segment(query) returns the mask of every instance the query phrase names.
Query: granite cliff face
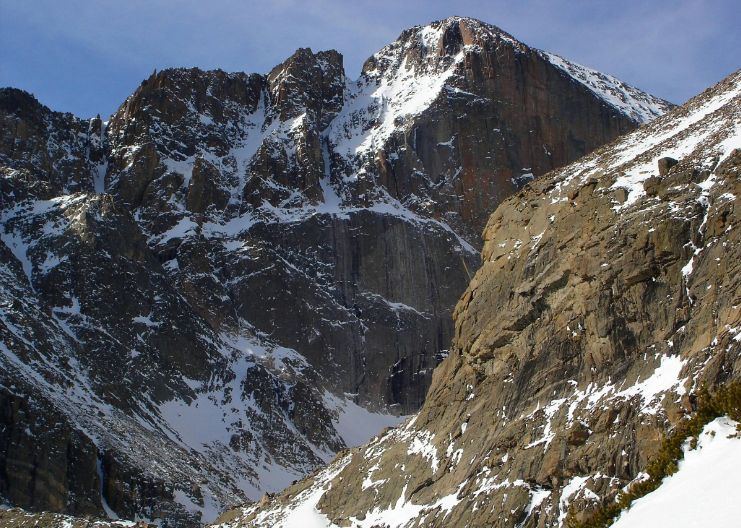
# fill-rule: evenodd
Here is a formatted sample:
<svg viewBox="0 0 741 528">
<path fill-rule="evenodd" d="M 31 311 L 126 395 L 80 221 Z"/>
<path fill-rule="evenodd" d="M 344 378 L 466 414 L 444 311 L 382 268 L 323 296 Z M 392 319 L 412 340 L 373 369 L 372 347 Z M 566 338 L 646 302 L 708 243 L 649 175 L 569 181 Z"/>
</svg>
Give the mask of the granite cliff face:
<svg viewBox="0 0 741 528">
<path fill-rule="evenodd" d="M 446 355 L 453 335 L 452 309 L 478 263 L 479 233 L 495 204 L 535 177 L 580 156 L 667 109 L 669 105 L 609 77 L 524 45 L 492 25 L 456 17 L 407 31 L 368 60 L 357 82 L 345 78 L 341 54 L 302 49 L 266 75 L 180 69 L 155 72 L 106 122 L 53 112 L 19 89 L 0 90 L 0 364 L 0 498 L 29 509 L 159 520 L 174 526 L 212 520 L 224 507 L 280 489 L 327 461 L 342 447 L 359 444 L 379 429 L 420 408 L 436 364 Z"/>
<path fill-rule="evenodd" d="M 535 176 L 572 160 L 667 109 L 668 105 L 609 78 L 523 45 L 497 28 L 469 19 L 455 18 L 407 31 L 368 60 L 358 82 L 346 80 L 339 53 L 300 50 L 266 76 L 170 69 L 151 76 L 111 119 L 106 133 L 112 157 L 106 176 L 108 190 L 131 209 L 153 248 L 192 306 L 215 327 L 238 328 L 246 323 L 302 354 L 338 390 L 352 394 L 366 405 L 389 404 L 406 413 L 418 408 L 429 382 L 429 373 L 452 336 L 450 310 L 473 270 L 484 221 L 499 201 Z"/>
<path fill-rule="evenodd" d="M 401 426 L 387 430 L 362 447 L 341 453 L 328 467 L 260 504 L 234 510 L 221 517 L 220 528 L 295 526 L 298 519 L 311 519 L 315 526 L 391 527 L 438 526 L 551 527 L 582 520 L 632 482 L 640 481 L 650 460 L 656 455 L 662 436 L 695 411 L 696 395 L 703 384 L 711 390 L 741 379 L 741 238 L 738 212 L 741 198 L 741 72 L 737 72 L 683 106 L 566 167 L 547 174 L 503 202 L 491 216 L 485 230 L 481 266 L 455 308 L 455 337 L 450 355 L 436 370 L 422 410 Z"/>
</svg>

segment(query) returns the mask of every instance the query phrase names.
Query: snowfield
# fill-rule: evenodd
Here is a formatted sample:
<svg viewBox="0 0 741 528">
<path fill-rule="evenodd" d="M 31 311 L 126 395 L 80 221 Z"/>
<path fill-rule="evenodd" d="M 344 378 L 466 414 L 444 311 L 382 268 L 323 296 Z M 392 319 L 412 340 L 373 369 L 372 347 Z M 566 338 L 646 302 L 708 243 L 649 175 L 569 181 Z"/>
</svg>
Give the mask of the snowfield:
<svg viewBox="0 0 741 528">
<path fill-rule="evenodd" d="M 657 490 L 634 502 L 631 508 L 618 519 L 612 528 L 652 528 L 669 525 L 674 528 L 729 527 L 739 525 L 739 499 L 741 492 L 741 438 L 736 430 L 738 423 L 726 418 L 718 418 L 706 426 L 700 436 L 696 450 L 685 446 L 684 459 L 679 464 L 679 470 L 674 475 L 667 477 Z"/>
</svg>

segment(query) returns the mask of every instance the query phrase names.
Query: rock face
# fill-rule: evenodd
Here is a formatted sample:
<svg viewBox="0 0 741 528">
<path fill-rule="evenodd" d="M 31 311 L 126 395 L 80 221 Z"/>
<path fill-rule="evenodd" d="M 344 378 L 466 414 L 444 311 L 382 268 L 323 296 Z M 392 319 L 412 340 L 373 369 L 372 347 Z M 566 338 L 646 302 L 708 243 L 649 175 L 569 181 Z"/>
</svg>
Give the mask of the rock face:
<svg viewBox="0 0 741 528">
<path fill-rule="evenodd" d="M 609 77 L 524 45 L 499 29 L 471 19 L 453 18 L 408 30 L 368 60 L 358 81 L 345 79 L 341 54 L 301 49 L 267 75 L 176 69 L 153 73 L 106 123 L 53 112 L 19 89 L 0 90 L 0 428 L 0 498 L 31 509 L 158 520 L 173 526 L 212 520 L 223 507 L 278 490 L 324 463 L 346 445 L 359 442 L 421 406 L 435 365 L 446 355 L 453 335 L 452 310 L 478 262 L 479 232 L 496 204 L 535 177 L 580 156 L 667 109 L 669 105 Z"/>
<path fill-rule="evenodd" d="M 215 327 L 239 328 L 245 322 L 303 355 L 334 387 L 368 405 L 394 405 L 399 413 L 417 410 L 429 382 L 429 373 L 452 336 L 450 310 L 470 277 L 485 220 L 498 202 L 534 177 L 576 158 L 667 109 L 668 105 L 605 76 L 521 44 L 499 29 L 474 20 L 455 18 L 407 31 L 367 61 L 357 82 L 346 80 L 340 54 L 302 49 L 265 76 L 174 69 L 152 75 L 112 118 L 106 132 L 112 157 L 106 177 L 111 193 L 132 210 L 158 256 L 172 274 L 191 305 Z M 622 97 L 622 106 L 607 103 Z"/>
<path fill-rule="evenodd" d="M 312 518 L 317 526 L 391 527 L 444 526 L 546 527 L 583 519 L 597 505 L 613 499 L 621 488 L 638 479 L 658 449 L 663 434 L 693 412 L 696 392 L 703 383 L 711 389 L 741 378 L 741 226 L 738 213 L 741 202 L 741 72 L 737 72 L 687 104 L 562 169 L 547 174 L 502 203 L 486 224 L 481 267 L 455 308 L 455 337 L 450 356 L 436 369 L 423 409 L 405 424 L 382 433 L 365 446 L 340 454 L 330 466 L 259 505 L 234 510 L 221 517 L 222 527 L 292 526 L 297 519 Z"/>
<path fill-rule="evenodd" d="M 75 517 L 50 512 L 34 513 L 15 508 L 9 509 L 4 509 L 0 508 L 0 524 L 6 528 L 151 528 L 155 525 L 148 524 L 143 522 L 114 521 L 91 518 Z"/>
</svg>

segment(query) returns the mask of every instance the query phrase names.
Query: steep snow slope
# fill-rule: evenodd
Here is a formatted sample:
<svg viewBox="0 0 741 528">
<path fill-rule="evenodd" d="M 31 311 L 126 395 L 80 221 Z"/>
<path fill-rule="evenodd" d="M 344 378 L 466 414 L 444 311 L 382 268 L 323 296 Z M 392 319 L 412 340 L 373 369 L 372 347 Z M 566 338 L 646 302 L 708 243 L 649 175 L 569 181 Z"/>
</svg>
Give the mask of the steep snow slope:
<svg viewBox="0 0 741 528">
<path fill-rule="evenodd" d="M 436 369 L 432 386 L 421 411 L 404 425 L 381 434 L 363 447 L 338 456 L 327 468 L 260 504 L 234 510 L 220 518 L 220 526 L 292 526 L 297 519 L 311 518 L 317 526 L 483 526 L 506 527 L 565 526 L 569 520 L 583 520 L 597 504 L 612 500 L 619 490 L 640 477 L 667 429 L 694 411 L 696 389 L 703 383 L 712 388 L 740 378 L 741 331 L 738 206 L 741 194 L 741 72 L 736 72 L 687 104 L 562 169 L 550 173 L 503 203 L 492 216 L 484 234 L 483 264 L 456 307 L 456 336 L 450 356 Z M 661 489 L 636 504 L 648 505 L 683 485 L 682 471 L 696 467 L 695 457 L 718 455 L 706 433 L 701 451 L 688 453 L 684 468 Z M 638 507 L 630 515 L 650 515 L 649 506 Z M 737 440 L 717 442 L 725 453 Z M 707 429 L 728 430 L 721 421 Z M 711 523 L 712 510 L 703 519 Z"/>
<path fill-rule="evenodd" d="M 671 105 L 665 101 L 658 99 L 631 86 L 610 75 L 599 72 L 587 67 L 569 61 L 557 55 L 546 52 L 541 52 L 546 59 L 562 70 L 570 77 L 587 87 L 598 97 L 641 123 L 647 122 L 671 109 Z"/>
<path fill-rule="evenodd" d="M 669 524 L 678 528 L 686 528 L 703 526 L 712 527 L 732 526 L 738 522 L 738 512 L 735 501 L 728 495 L 741 486 L 741 442 L 736 428 L 738 423 L 720 417 L 706 426 L 699 438 L 697 449 L 685 448 L 684 458 L 679 464 L 678 472 L 665 480 L 658 490 L 634 502 L 629 511 L 625 512 L 612 527 L 617 528 L 647 528 Z"/>
</svg>

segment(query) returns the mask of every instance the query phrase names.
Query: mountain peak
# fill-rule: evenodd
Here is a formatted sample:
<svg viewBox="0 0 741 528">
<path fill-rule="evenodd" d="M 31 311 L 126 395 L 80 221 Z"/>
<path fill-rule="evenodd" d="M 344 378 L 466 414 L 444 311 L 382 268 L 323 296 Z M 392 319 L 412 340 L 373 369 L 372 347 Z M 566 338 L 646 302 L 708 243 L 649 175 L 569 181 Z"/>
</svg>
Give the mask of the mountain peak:
<svg viewBox="0 0 741 528">
<path fill-rule="evenodd" d="M 513 40 L 517 40 L 514 37 L 497 26 L 480 20 L 475 18 L 462 16 L 451 16 L 446 18 L 431 22 L 427 25 L 417 26 L 423 29 L 427 28 L 431 28 L 436 30 L 440 29 L 444 31 L 456 30 L 473 35 L 500 36 Z"/>
<path fill-rule="evenodd" d="M 19 106 L 36 105 L 40 105 L 40 104 L 34 95 L 24 90 L 12 87 L 4 87 L 0 89 L 0 102 L 3 106 L 3 108 L 15 109 Z"/>
<path fill-rule="evenodd" d="M 35 122 L 21 111 L 39 104 L 28 93 L 0 92 L 0 291 L 10 300 L 0 312 L 0 387 L 18 387 L 10 397 L 0 389 L 0 407 L 28 409 L 0 420 L 11 446 L 4 452 L 19 452 L 19 483 L 10 485 L 9 503 L 39 507 L 70 503 L 69 512 L 99 512 L 106 502 L 119 517 L 158 516 L 174 527 L 213 519 L 217 508 L 280 489 L 318 466 L 345 445 L 357 444 L 396 418 L 357 406 L 403 415 L 420 409 L 435 368 L 454 336 L 452 310 L 478 260 L 481 231 L 495 205 L 534 178 L 575 159 L 637 126 L 637 121 L 498 28 L 470 18 L 454 17 L 409 29 L 373 57 L 357 82 L 346 82 L 340 53 L 300 48 L 267 75 L 180 68 L 154 71 L 107 122 L 81 120 L 40 107 Z M 50 486 L 29 491 L 23 483 L 55 452 L 71 454 L 75 463 L 50 465 L 51 483 L 81 483 L 84 489 Z M 53 379 L 81 389 L 70 392 L 40 380 Z M 58 435 L 60 422 L 76 436 Z M 512 327 L 532 319 L 525 313 Z"/>
<path fill-rule="evenodd" d="M 484 47 L 504 41 L 512 45 L 522 46 L 522 44 L 509 34 L 496 26 L 485 23 L 475 18 L 452 16 L 447 18 L 431 22 L 427 24 L 414 26 L 403 31 L 396 41 L 383 48 L 380 53 L 389 48 L 393 49 L 397 48 L 418 50 L 422 55 L 443 56 L 454 56 L 461 52 L 465 47 L 474 46 Z"/>
<path fill-rule="evenodd" d="M 282 63 L 271 70 L 267 77 L 267 81 L 271 99 L 276 106 L 282 120 L 293 118 L 310 111 L 324 128 L 328 125 L 331 119 L 339 110 L 342 104 L 342 96 L 345 85 L 345 78 L 342 55 L 336 50 L 319 51 L 315 53 L 309 48 L 300 48 Z"/>
<path fill-rule="evenodd" d="M 456 53 L 463 47 L 472 46 L 479 46 L 484 47 L 502 42 L 522 48 L 524 45 L 511 35 L 495 25 L 489 24 L 474 18 L 454 16 L 414 28 L 424 43 L 435 46 L 442 51 Z"/>
</svg>

